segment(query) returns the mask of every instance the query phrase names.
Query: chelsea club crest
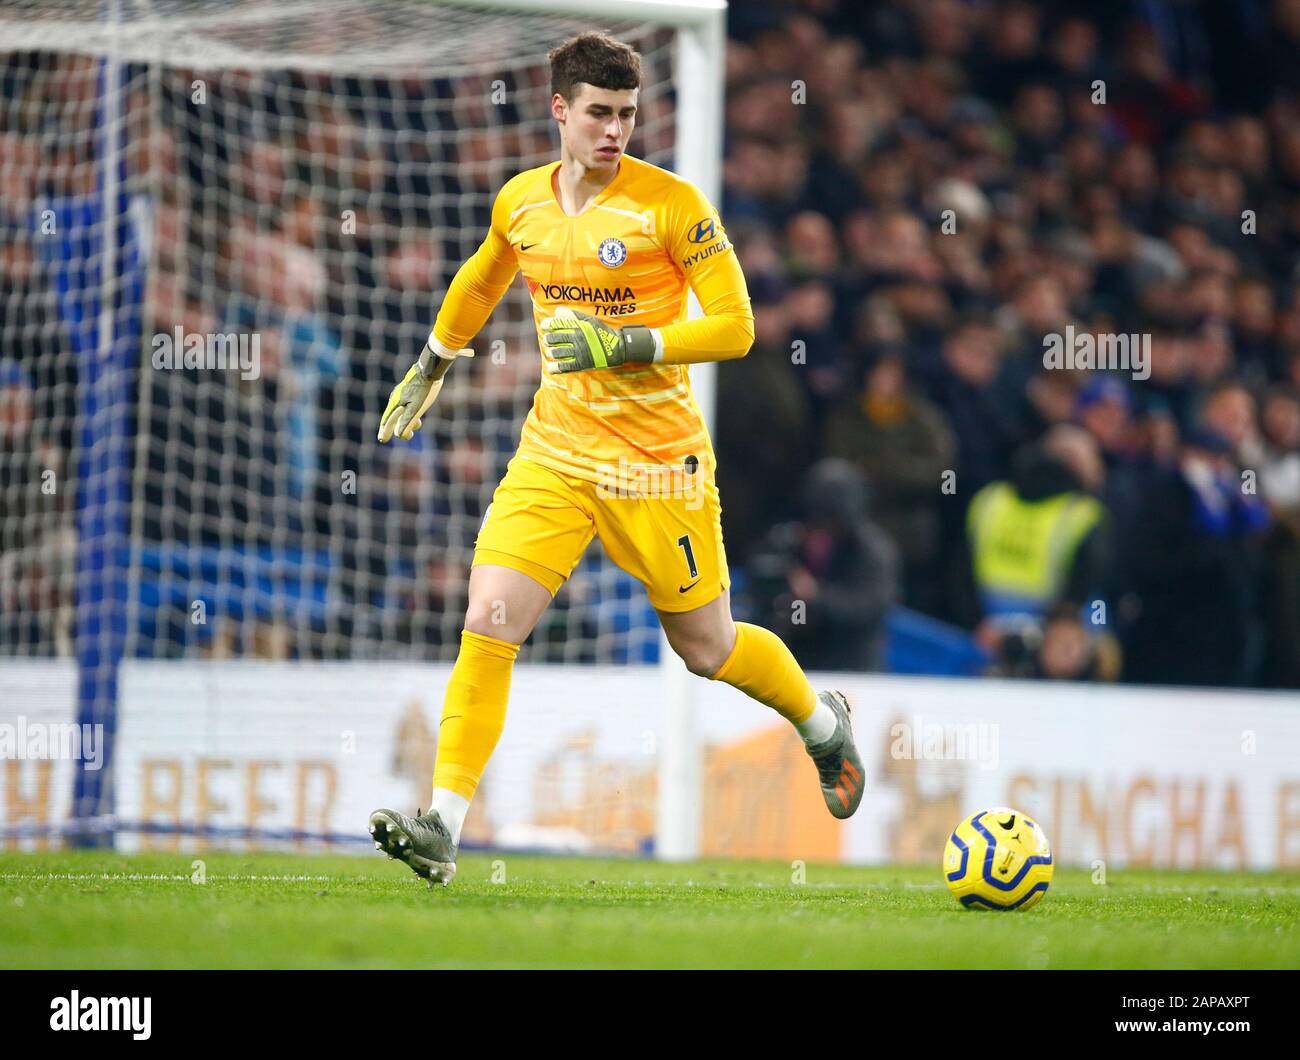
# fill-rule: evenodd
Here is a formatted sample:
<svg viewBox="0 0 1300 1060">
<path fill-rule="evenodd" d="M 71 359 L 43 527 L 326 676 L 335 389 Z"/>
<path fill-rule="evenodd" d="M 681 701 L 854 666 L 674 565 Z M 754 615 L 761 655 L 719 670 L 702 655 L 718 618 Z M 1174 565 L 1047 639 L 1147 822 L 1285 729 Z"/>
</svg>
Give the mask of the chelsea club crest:
<svg viewBox="0 0 1300 1060">
<path fill-rule="evenodd" d="M 625 262 L 627 255 L 627 249 L 624 243 L 616 238 L 607 238 L 598 245 L 598 258 L 603 265 L 610 268 L 617 268 Z"/>
</svg>

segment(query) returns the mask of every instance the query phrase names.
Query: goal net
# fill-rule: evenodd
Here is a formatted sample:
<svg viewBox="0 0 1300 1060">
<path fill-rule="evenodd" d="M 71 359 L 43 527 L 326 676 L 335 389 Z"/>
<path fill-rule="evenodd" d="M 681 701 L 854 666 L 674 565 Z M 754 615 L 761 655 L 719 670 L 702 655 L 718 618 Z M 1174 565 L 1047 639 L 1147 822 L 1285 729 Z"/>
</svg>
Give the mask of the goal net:
<svg viewBox="0 0 1300 1060">
<path fill-rule="evenodd" d="M 375 430 L 390 389 L 422 347 L 450 278 L 486 233 L 493 194 L 513 174 L 557 157 L 545 53 L 566 37 L 597 25 L 640 50 L 646 71 L 631 154 L 673 169 L 678 138 L 676 30 L 660 22 L 553 15 L 538 3 L 511 12 L 411 0 L 0 0 L 0 659 L 43 657 L 69 659 L 81 723 L 105 724 L 111 741 L 122 659 L 453 660 L 458 645 L 474 538 L 531 403 L 541 369 L 527 290 L 517 282 L 475 342 L 477 357 L 458 364 L 416 441 L 379 446 Z M 613 664 L 657 659 L 660 633 L 643 591 L 593 547 L 523 650 L 520 661 Z M 77 782 L 75 813 L 103 811 L 103 780 L 84 773 Z"/>
</svg>

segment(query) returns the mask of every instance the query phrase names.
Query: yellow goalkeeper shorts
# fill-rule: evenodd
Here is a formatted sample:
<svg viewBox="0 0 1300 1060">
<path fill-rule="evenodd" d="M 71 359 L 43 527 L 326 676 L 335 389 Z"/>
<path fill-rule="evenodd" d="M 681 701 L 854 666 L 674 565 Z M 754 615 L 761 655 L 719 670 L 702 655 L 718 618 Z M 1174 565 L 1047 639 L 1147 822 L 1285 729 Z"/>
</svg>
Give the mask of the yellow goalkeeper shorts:
<svg viewBox="0 0 1300 1060">
<path fill-rule="evenodd" d="M 517 570 L 544 584 L 553 597 L 581 559 L 593 537 L 598 537 L 611 561 L 645 585 L 651 605 L 660 611 L 681 612 L 695 609 L 717 598 L 730 584 L 721 530 L 720 501 L 713 475 L 700 466 L 693 472 L 662 469 L 628 472 L 600 483 L 577 478 L 516 455 L 493 495 L 477 537 L 472 565 L 497 564 Z"/>
</svg>

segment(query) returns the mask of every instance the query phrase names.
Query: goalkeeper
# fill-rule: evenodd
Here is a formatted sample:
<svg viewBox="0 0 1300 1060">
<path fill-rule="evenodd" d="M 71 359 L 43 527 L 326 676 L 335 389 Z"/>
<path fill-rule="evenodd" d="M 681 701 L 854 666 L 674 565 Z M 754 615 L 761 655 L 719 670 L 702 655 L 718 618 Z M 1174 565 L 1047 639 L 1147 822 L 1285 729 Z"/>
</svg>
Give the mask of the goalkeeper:
<svg viewBox="0 0 1300 1060">
<path fill-rule="evenodd" d="M 422 356 L 394 390 L 380 423 L 378 440 L 410 439 L 428 414 L 450 369 L 521 270 L 531 294 L 545 370 L 517 450 L 492 498 L 476 541 L 460 650 L 445 693 L 429 811 L 415 819 L 387 808 L 370 815 L 375 844 L 433 882 L 450 882 L 465 815 L 504 725 L 514 658 L 550 602 L 597 535 L 612 561 L 644 584 L 671 646 L 692 673 L 735 686 L 790 721 L 805 742 L 830 813 L 844 819 L 858 808 L 865 778 L 842 693 L 814 690 L 787 646 L 770 630 L 732 620 L 713 451 L 688 375 L 688 364 L 744 357 L 753 342 L 753 319 L 743 273 L 716 211 L 696 187 L 667 171 L 624 154 L 635 123 L 641 68 L 636 51 L 601 34 L 585 32 L 551 52 L 551 111 L 561 134 L 561 159 L 511 178 L 497 194 L 486 239 L 454 277 Z M 687 290 L 694 290 L 705 316 L 686 320 Z"/>
</svg>

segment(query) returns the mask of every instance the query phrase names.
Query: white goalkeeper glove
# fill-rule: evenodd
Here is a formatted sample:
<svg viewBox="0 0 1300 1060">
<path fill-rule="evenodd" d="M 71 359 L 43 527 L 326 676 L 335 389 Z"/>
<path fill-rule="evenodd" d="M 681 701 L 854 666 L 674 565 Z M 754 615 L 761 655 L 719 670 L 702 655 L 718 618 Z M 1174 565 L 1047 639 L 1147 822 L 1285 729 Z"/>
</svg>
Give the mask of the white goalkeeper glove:
<svg viewBox="0 0 1300 1060">
<path fill-rule="evenodd" d="M 393 389 L 379 426 L 378 441 L 385 444 L 395 436 L 410 441 L 422 425 L 422 418 L 438 396 L 443 385 L 443 376 L 458 357 L 473 357 L 473 349 L 452 350 L 444 346 L 431 334 L 421 355 L 408 371 L 402 381 Z"/>
</svg>

